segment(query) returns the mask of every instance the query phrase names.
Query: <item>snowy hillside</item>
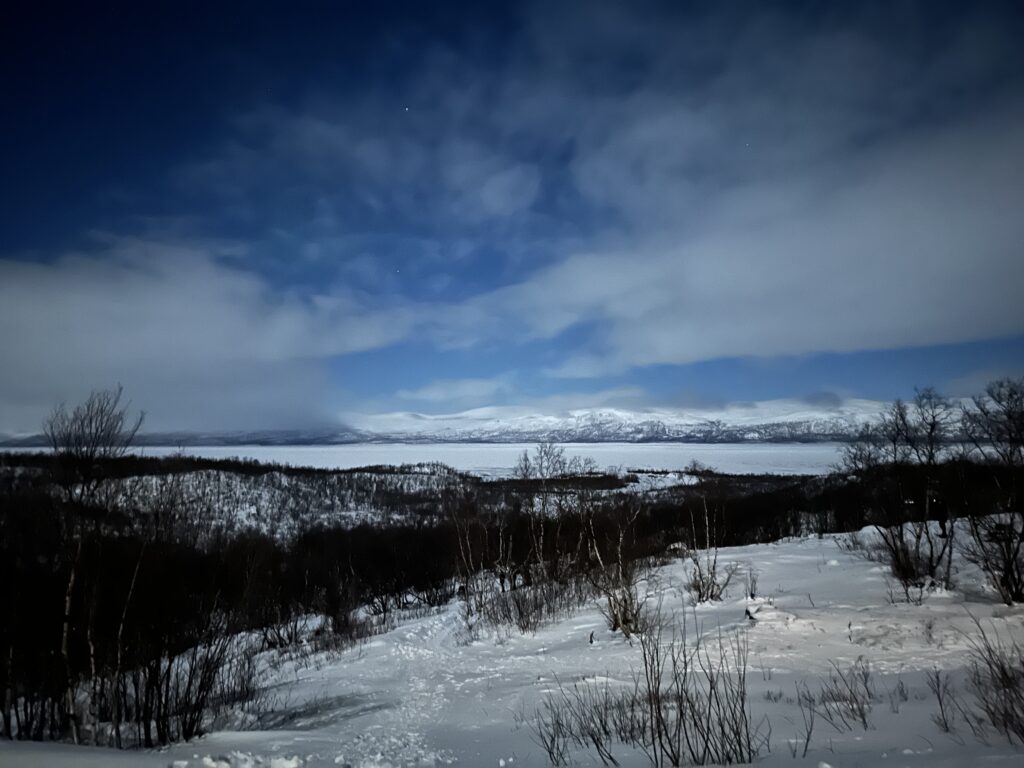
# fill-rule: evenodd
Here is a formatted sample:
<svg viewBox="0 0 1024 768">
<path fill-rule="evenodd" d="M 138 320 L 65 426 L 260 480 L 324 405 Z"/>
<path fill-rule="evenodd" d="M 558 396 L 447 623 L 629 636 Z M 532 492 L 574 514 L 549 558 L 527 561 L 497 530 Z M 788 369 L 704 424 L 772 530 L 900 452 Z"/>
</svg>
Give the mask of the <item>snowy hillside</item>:
<svg viewBox="0 0 1024 768">
<path fill-rule="evenodd" d="M 765 766 L 903 766 L 931 768 L 978 765 L 1020 765 L 1024 752 L 990 729 L 976 737 L 965 717 L 976 705 L 966 675 L 978 629 L 972 617 L 1003 643 L 1024 641 L 1024 611 L 996 604 L 984 590 L 978 573 L 965 563 L 957 564 L 957 591 L 933 594 L 920 605 L 893 601 L 886 570 L 825 536 L 723 550 L 722 557 L 758 574 L 758 598 L 745 598 L 743 583 L 735 582 L 721 603 L 693 605 L 683 596 L 684 566 L 680 560 L 656 570 L 646 586 L 650 605 L 659 601 L 682 632 L 684 615 L 691 643 L 700 634 L 717 649 L 719 638 L 738 638 L 749 645 L 747 681 L 753 723 L 771 728 L 770 747 L 755 764 Z M 115 765 L 235 768 L 341 766 L 543 766 L 548 763 L 532 729 L 545 703 L 563 685 L 630 686 L 641 662 L 640 644 L 608 631 L 596 603 L 531 635 L 487 630 L 468 636 L 457 600 L 433 613 L 400 616 L 394 628 L 342 653 L 284 661 L 269 652 L 260 657 L 274 705 L 258 725 L 243 716 L 198 740 L 159 751 L 127 752 L 54 744 L 0 743 L 0 766 L 111 766 Z M 832 724 L 818 715 L 808 735 L 797 691 L 818 692 L 838 671 L 859 669 L 864 686 L 864 722 Z M 935 670 L 947 681 L 962 709 L 950 714 L 950 733 L 940 729 L 938 702 L 928 683 Z M 642 755 L 617 745 L 612 754 L 621 766 L 647 765 Z M 580 765 L 598 764 L 589 755 L 577 753 Z"/>
</svg>

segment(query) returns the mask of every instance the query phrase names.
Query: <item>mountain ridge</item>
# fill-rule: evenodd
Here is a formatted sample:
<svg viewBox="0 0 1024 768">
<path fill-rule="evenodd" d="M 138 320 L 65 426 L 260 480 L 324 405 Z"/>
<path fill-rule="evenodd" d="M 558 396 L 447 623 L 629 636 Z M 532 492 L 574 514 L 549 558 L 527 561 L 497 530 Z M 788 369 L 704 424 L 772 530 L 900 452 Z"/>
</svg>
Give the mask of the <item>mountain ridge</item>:
<svg viewBox="0 0 1024 768">
<path fill-rule="evenodd" d="M 628 410 L 612 408 L 579 409 L 553 415 L 514 406 L 485 407 L 451 414 L 428 414 L 405 412 L 350 416 L 345 427 L 314 429 L 188 432 L 184 431 L 143 433 L 137 436 L 137 445 L 320 445 L 366 443 L 531 443 L 547 441 L 589 443 L 612 442 L 641 443 L 671 442 L 694 443 L 813 442 L 851 440 L 863 425 L 876 420 L 886 403 L 871 400 L 853 399 L 823 406 L 800 400 L 781 400 L 729 405 L 721 408 Z M 0 447 L 44 447 L 43 435 L 0 436 Z"/>
</svg>

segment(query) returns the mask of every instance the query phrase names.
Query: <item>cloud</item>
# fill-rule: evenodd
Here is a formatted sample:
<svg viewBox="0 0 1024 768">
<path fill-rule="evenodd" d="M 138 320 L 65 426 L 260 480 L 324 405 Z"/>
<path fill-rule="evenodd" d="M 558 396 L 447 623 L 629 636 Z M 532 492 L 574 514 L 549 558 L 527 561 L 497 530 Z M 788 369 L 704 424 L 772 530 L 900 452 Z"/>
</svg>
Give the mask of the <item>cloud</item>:
<svg viewBox="0 0 1024 768">
<path fill-rule="evenodd" d="M 367 217 L 381 216 L 390 222 L 393 233 L 400 238 L 406 230 L 436 231 L 440 226 L 449 234 L 501 227 L 508 216 L 528 214 L 540 191 L 541 172 L 525 153 L 512 150 L 492 134 L 458 125 L 444 109 L 454 95 L 444 91 L 440 102 L 409 113 L 395 107 L 394 100 L 369 91 L 359 96 L 359 103 L 342 110 L 334 103 L 319 103 L 297 112 L 266 105 L 235 118 L 233 135 L 210 156 L 186 164 L 171 175 L 179 188 L 215 197 L 221 205 L 232 203 L 241 218 L 249 220 L 265 211 L 289 227 L 302 212 L 308 192 L 314 189 L 320 204 L 319 232 L 350 234 L 366 228 Z"/>
<path fill-rule="evenodd" d="M 470 220 L 492 217 L 501 218 L 521 213 L 530 207 L 536 199 L 540 186 L 540 172 L 532 163 L 516 162 L 501 156 L 477 143 L 455 138 L 442 145 L 438 151 L 439 173 L 444 187 L 453 197 L 447 202 L 451 210 Z"/>
<path fill-rule="evenodd" d="M 580 409 L 601 408 L 645 408 L 651 404 L 650 394 L 641 386 L 621 386 L 604 388 L 592 391 L 580 390 L 535 397 L 521 397 L 514 401 L 517 406 L 535 412 L 553 414 L 561 414 Z"/>
<path fill-rule="evenodd" d="M 978 370 L 951 379 L 943 383 L 938 391 L 950 397 L 961 398 L 979 396 L 983 394 L 990 383 L 1005 378 L 1024 378 L 1024 363 L 1009 365 Z"/>
<path fill-rule="evenodd" d="M 625 386 L 545 394 L 528 391 L 517 384 L 515 373 L 509 372 L 498 376 L 486 378 L 439 379 L 412 390 L 403 389 L 395 393 L 395 400 L 405 402 L 428 413 L 452 413 L 487 407 L 498 407 L 509 413 L 528 413 L 563 414 L 574 409 L 608 407 L 647 407 L 650 403 L 649 393 L 640 386 Z M 376 408 L 386 410 L 394 404 L 377 401 Z"/>
<path fill-rule="evenodd" d="M 397 391 L 396 400 L 438 408 L 499 401 L 542 409 L 646 400 L 644 392 L 607 386 L 602 379 L 650 366 L 684 364 L 726 357 L 768 357 L 965 342 L 1024 333 L 1018 290 L 1024 283 L 1024 69 L 1017 28 L 988 4 L 934 15 L 923 25 L 920 6 L 845 6 L 814 10 L 597 4 L 528 4 L 501 51 L 454 50 L 438 39 L 409 55 L 408 70 L 392 84 L 309 88 L 287 103 L 249 104 L 166 179 L 169 229 L 138 211 L 143 233 L 107 235 L 79 252 L 46 254 L 39 260 L 0 258 L 0 428 L 34 429 L 53 403 L 120 380 L 151 416 L 151 428 L 279 426 L 322 422 L 338 410 L 335 377 L 349 355 L 405 341 L 447 349 L 531 343 L 542 351 L 530 370 L 488 379 L 468 365 L 445 380 Z M 560 379 L 594 379 L 597 392 L 527 397 L 512 385 L 539 371 Z M 382 380 L 382 392 L 402 385 Z"/>
<path fill-rule="evenodd" d="M 457 406 L 467 407 L 470 403 L 478 405 L 482 403 L 491 402 L 513 390 L 511 377 L 508 375 L 491 378 L 444 379 L 434 381 L 414 390 L 399 390 L 395 396 L 401 399 L 435 404 L 444 403 L 450 406 Z"/>
<path fill-rule="evenodd" d="M 844 398 L 838 393 L 826 391 L 822 391 L 806 395 L 800 399 L 809 405 L 831 408 L 837 408 L 843 404 Z"/>
<path fill-rule="evenodd" d="M 490 396 L 483 393 L 489 388 L 489 384 L 480 384 L 479 389 L 484 405 L 472 402 L 476 394 L 477 385 L 471 383 L 466 385 L 473 394 L 469 399 L 458 399 L 459 382 L 437 382 L 436 398 L 418 398 L 431 407 L 419 412 L 397 411 L 376 408 L 373 413 L 347 412 L 343 420 L 351 426 L 378 432 L 405 431 L 418 422 L 426 427 L 448 419 L 459 421 L 479 419 L 503 419 L 533 416 L 564 416 L 575 410 L 601 408 L 622 408 L 645 409 L 650 405 L 649 395 L 643 388 L 630 386 L 605 388 L 593 391 L 578 391 L 539 396 L 526 394 L 512 387 L 499 387 L 503 396 L 498 405 Z M 427 389 L 433 393 L 435 389 L 431 386 Z"/>
<path fill-rule="evenodd" d="M 1014 200 L 1024 199 L 1024 112 L 1013 111 L 990 122 L 960 125 L 934 136 L 918 137 L 849 160 L 846 179 L 835 179 L 830 191 L 810 192 L 821 185 L 813 177 L 784 180 L 722 200 L 712 217 L 720 224 L 688 239 L 682 232 L 676 242 L 643 239 L 633 251 L 574 256 L 506 292 L 510 305 L 525 307 L 526 333 L 547 337 L 582 322 L 598 322 L 603 330 L 594 350 L 574 356 L 555 373 L 566 376 L 604 375 L 639 365 L 688 362 L 728 356 L 766 356 L 895 348 L 975 340 L 1024 333 L 1016 286 L 1024 284 L 1024 259 L 1019 258 L 1019 243 L 1024 242 L 1024 218 L 1013 214 Z M 777 208 L 782 201 L 792 201 L 789 215 L 759 216 L 761 200 L 765 208 Z M 572 299 L 556 303 L 554 296 L 572 290 Z"/>
<path fill-rule="evenodd" d="M 95 250 L 65 255 L 50 263 L 0 260 L 0 325 L 6 329 L 0 345 L 4 366 L 0 367 L 0 422 L 7 430 L 30 431 L 38 428 L 45 413 L 59 400 L 78 401 L 92 388 L 104 388 L 120 381 L 134 401 L 149 412 L 148 429 L 278 427 L 321 423 L 329 417 L 333 386 L 324 363 L 329 358 L 388 344 L 406 334 L 411 320 L 403 311 L 381 312 L 363 307 L 358 296 L 341 290 L 302 297 L 274 290 L 258 275 L 218 259 L 214 248 L 105 236 Z"/>
<path fill-rule="evenodd" d="M 1024 93 L 1012 31 L 986 12 L 964 9 L 922 31 L 914 9 L 891 8 L 884 14 L 858 9 L 804 16 L 774 10 L 677 13 L 664 7 L 646 14 L 600 2 L 582 13 L 528 5 L 523 34 L 512 38 L 502 66 L 481 66 L 466 54 L 434 46 L 398 93 L 361 92 L 344 101 L 323 93 L 292 110 L 265 106 L 236 119 L 237 137 L 192 170 L 194 183 L 262 190 L 296 187 L 319 189 L 336 229 L 357 229 L 379 212 L 398 238 L 405 227 L 431 229 L 428 239 L 536 255 L 510 268 L 489 264 L 474 295 L 461 302 L 440 301 L 432 285 L 452 285 L 446 274 L 418 274 L 405 308 L 417 318 L 415 335 L 448 350 L 485 343 L 548 340 L 558 347 L 567 331 L 580 331 L 550 375 L 571 378 L 612 376 L 639 367 L 733 357 L 855 351 L 969 341 L 1024 332 L 1015 289 L 1024 279 L 1024 220 L 1017 201 L 1024 198 Z"/>
<path fill-rule="evenodd" d="M 628 42 L 646 38 L 645 74 L 631 83 L 603 86 L 582 80 L 569 61 L 609 41 L 584 25 L 563 44 L 549 48 L 564 98 L 531 101 L 512 114 L 565 110 L 542 121 L 573 138 L 572 178 L 576 189 L 617 226 L 596 231 L 585 244 L 520 280 L 439 312 L 433 334 L 443 346 L 469 346 L 494 337 L 556 340 L 571 329 L 585 329 L 588 338 L 549 372 L 557 377 L 600 377 L 654 364 L 682 364 L 723 357 L 845 352 L 970 341 L 1024 333 L 1016 287 L 1024 283 L 1020 243 L 1024 242 L 1024 91 L 1006 33 L 971 14 L 927 44 L 905 36 L 910 28 L 897 12 L 893 31 L 854 17 L 810 28 L 781 17 L 762 15 L 740 24 L 726 15 L 706 22 L 714 28 L 734 24 L 733 35 L 710 39 L 735 40 L 706 54 L 715 76 L 693 78 L 703 46 L 657 46 L 664 34 L 635 19 L 618 26 L 602 16 L 602 31 L 619 29 Z M 683 39 L 708 31 L 697 24 Z"/>
</svg>

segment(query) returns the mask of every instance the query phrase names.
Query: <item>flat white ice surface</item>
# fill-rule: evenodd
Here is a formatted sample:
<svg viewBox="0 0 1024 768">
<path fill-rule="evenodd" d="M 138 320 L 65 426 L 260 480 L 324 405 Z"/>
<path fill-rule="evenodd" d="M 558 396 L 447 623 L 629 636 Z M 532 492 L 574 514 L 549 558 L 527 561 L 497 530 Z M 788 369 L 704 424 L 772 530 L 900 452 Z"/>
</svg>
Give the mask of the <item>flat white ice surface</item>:
<svg viewBox="0 0 1024 768">
<path fill-rule="evenodd" d="M 148 447 L 137 449 L 145 455 L 163 455 L 180 451 L 184 454 L 214 458 L 240 457 L 262 461 L 325 468 L 349 468 L 379 464 L 442 462 L 455 468 L 488 476 L 503 476 L 510 473 L 521 453 L 534 448 L 533 444 L 459 443 L 389 443 L 385 444 L 314 445 L 310 446 L 236 446 Z M 569 456 L 592 457 L 600 468 L 675 470 L 684 468 L 694 460 L 724 473 L 824 474 L 839 459 L 841 443 L 782 444 L 747 443 L 743 444 L 617 443 L 568 443 L 563 446 Z"/>
<path fill-rule="evenodd" d="M 990 599 L 977 572 L 964 562 L 957 565 L 957 590 L 929 597 L 922 606 L 890 602 L 886 568 L 842 550 L 828 536 L 723 550 L 721 558 L 751 566 L 759 573 L 759 598 L 749 602 L 736 582 L 721 603 L 686 608 L 689 637 L 699 631 L 708 638 L 737 633 L 749 642 L 749 701 L 755 720 L 769 717 L 772 729 L 771 751 L 756 764 L 773 768 L 792 766 L 951 768 L 955 766 L 1024 766 L 1024 751 L 992 733 L 986 745 L 975 740 L 961 720 L 953 737 L 939 731 L 930 718 L 937 710 L 924 675 L 932 667 L 953 672 L 962 702 L 972 703 L 963 675 L 974 630 L 971 614 L 1005 639 L 1024 641 L 1024 607 L 1007 608 Z M 21 767 L 124 766 L 191 768 L 305 768 L 348 765 L 358 767 L 462 765 L 512 768 L 546 765 L 528 727 L 516 727 L 516 713 L 531 719 L 546 696 L 559 685 L 586 679 L 627 683 L 640 663 L 640 647 L 607 630 L 596 603 L 532 635 L 484 633 L 472 643 L 465 640 L 457 601 L 432 616 L 400 620 L 396 628 L 338 656 L 315 658 L 300 666 L 288 661 L 266 675 L 280 703 L 280 717 L 271 731 L 222 730 L 164 751 L 117 753 L 110 750 L 47 744 L 0 743 L 0 765 Z M 833 663 L 846 666 L 860 658 L 869 664 L 876 698 L 871 707 L 869 728 L 839 732 L 818 718 L 806 761 L 791 759 L 788 742 L 801 732 L 801 714 L 794 700 L 795 683 L 803 681 L 816 691 Z M 678 561 L 659 570 L 646 591 L 676 613 L 676 626 L 681 628 L 683 565 Z M 647 765 L 641 756 L 617 748 L 614 753 L 624 766 Z M 599 764 L 581 754 L 578 765 Z M 756 614 L 755 622 L 743 617 L 746 607 Z M 907 695 L 896 695 L 902 682 Z"/>
</svg>

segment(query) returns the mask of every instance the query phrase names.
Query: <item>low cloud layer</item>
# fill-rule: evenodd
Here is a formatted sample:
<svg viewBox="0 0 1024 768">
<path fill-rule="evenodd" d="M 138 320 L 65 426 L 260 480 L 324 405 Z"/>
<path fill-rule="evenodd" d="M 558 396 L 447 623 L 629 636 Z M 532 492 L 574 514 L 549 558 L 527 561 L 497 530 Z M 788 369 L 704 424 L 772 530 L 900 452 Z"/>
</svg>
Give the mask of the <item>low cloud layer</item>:
<svg viewBox="0 0 1024 768">
<path fill-rule="evenodd" d="M 332 420 L 333 383 L 326 378 L 323 360 L 391 343 L 408 332 L 404 312 L 382 314 L 362 308 L 357 298 L 340 292 L 302 297 L 277 293 L 259 276 L 217 260 L 218 248 L 207 244 L 179 245 L 104 237 L 88 253 L 68 254 L 51 263 L 0 260 L 0 326 L 6 329 L 0 373 L 0 423 L 9 431 L 35 431 L 55 403 L 82 399 L 89 391 L 121 382 L 136 404 L 150 413 L 146 426 L 153 430 L 302 426 Z"/>
</svg>

